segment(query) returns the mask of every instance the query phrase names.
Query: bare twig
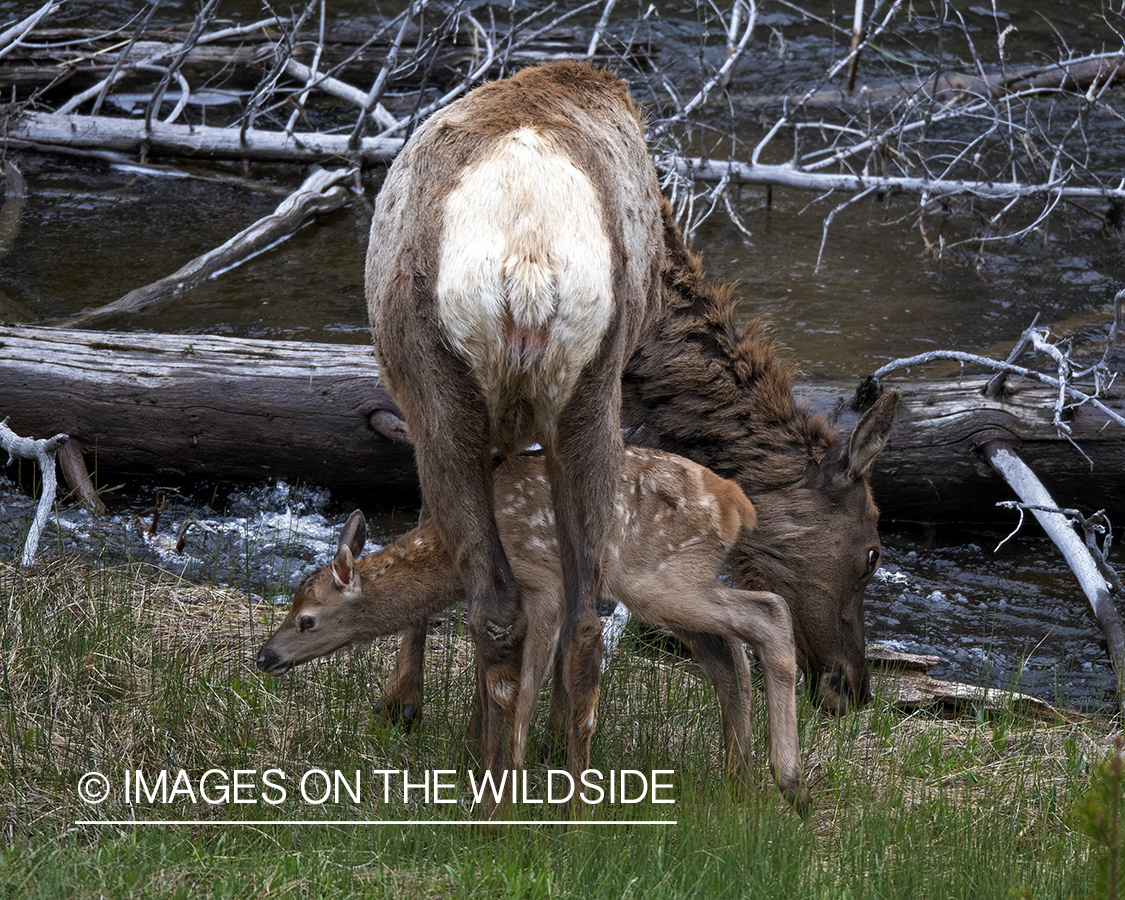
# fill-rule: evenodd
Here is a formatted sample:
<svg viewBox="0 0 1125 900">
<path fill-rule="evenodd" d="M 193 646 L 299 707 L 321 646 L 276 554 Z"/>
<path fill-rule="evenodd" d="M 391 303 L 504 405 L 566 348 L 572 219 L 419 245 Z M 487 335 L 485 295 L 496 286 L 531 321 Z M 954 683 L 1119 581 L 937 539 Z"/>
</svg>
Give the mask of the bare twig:
<svg viewBox="0 0 1125 900">
<path fill-rule="evenodd" d="M 592 59 L 596 52 L 598 44 L 607 25 L 611 14 L 617 0 L 606 0 L 602 14 L 597 24 L 589 42 L 586 53 L 586 59 Z"/>
<path fill-rule="evenodd" d="M 60 447 L 69 440 L 69 436 L 61 433 L 47 439 L 33 439 L 19 436 L 7 426 L 8 418 L 0 420 L 0 448 L 8 453 L 8 464 L 19 458 L 34 459 L 38 464 L 42 474 L 42 490 L 35 517 L 29 529 L 21 557 L 21 566 L 33 565 L 41 534 L 55 500 L 57 485 L 55 466 L 55 457 Z"/>
</svg>

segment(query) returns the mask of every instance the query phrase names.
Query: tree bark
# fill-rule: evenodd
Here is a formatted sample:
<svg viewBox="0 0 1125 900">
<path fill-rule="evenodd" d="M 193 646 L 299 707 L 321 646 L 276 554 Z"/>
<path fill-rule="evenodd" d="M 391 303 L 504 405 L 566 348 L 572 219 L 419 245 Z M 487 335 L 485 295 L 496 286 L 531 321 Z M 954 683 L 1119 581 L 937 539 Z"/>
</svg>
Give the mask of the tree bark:
<svg viewBox="0 0 1125 900">
<path fill-rule="evenodd" d="M 396 424 L 394 404 L 378 384 L 378 369 L 370 347 L 180 335 L 127 334 L 0 326 L 0 416 L 10 416 L 12 428 L 23 433 L 67 432 L 95 457 L 87 461 L 101 480 L 112 474 L 237 481 L 281 478 L 343 488 L 416 492 L 412 450 Z M 997 439 L 1016 446 L 1061 505 L 1087 510 L 1105 509 L 1115 522 L 1125 522 L 1125 430 L 1087 406 L 1073 411 L 1070 440 L 1060 436 L 1053 424 L 1055 389 L 1018 380 L 996 398 L 983 397 L 984 378 L 895 384 L 903 397 L 891 442 L 877 459 L 873 482 L 884 519 L 928 522 L 1011 521 L 1012 512 L 995 508 L 997 502 L 1011 499 L 1010 491 L 979 454 L 978 449 Z M 856 385 L 844 382 L 799 386 L 799 400 L 849 431 L 859 418 L 847 405 Z M 1118 390 L 1104 400 L 1116 412 L 1125 412 L 1125 392 Z"/>
<path fill-rule="evenodd" d="M 36 434 L 61 430 L 51 423 L 66 422 L 87 452 L 87 463 L 102 484 L 108 474 L 168 478 L 250 481 L 276 478 L 412 495 L 417 489 L 411 446 L 384 438 L 369 424 L 372 413 L 395 408 L 378 383 L 378 370 L 370 347 L 193 336 L 107 333 L 41 328 L 0 328 L 0 405 L 14 430 Z"/>
</svg>

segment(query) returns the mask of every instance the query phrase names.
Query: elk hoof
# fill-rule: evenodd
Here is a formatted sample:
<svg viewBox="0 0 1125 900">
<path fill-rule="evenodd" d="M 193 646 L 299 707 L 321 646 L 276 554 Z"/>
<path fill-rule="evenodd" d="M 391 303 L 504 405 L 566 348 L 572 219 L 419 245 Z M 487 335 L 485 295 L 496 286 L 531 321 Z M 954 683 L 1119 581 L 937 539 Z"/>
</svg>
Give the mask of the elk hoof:
<svg viewBox="0 0 1125 900">
<path fill-rule="evenodd" d="M 411 731 L 421 719 L 421 709 L 419 705 L 413 704 L 401 704 L 385 698 L 381 698 L 373 704 L 374 715 L 383 723 L 389 725 L 400 725 Z"/>
<path fill-rule="evenodd" d="M 792 807 L 803 819 L 807 818 L 812 809 L 812 803 L 810 790 L 802 777 L 790 783 L 785 791 L 785 797 Z"/>
</svg>

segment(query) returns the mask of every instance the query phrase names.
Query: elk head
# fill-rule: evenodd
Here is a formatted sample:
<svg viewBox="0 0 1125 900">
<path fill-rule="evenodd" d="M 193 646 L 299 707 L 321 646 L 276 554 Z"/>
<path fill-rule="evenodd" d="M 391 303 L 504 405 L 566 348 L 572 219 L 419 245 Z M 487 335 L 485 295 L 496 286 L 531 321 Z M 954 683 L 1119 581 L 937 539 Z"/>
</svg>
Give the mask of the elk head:
<svg viewBox="0 0 1125 900">
<path fill-rule="evenodd" d="M 881 545 L 877 532 L 878 512 L 868 482 L 874 460 L 889 439 L 899 392 L 890 390 L 877 401 L 842 442 L 819 463 L 812 463 L 801 485 L 753 496 L 759 515 L 759 527 L 740 543 L 731 560 L 741 585 L 764 585 L 785 597 L 791 609 L 799 667 L 806 673 L 812 695 L 828 711 L 843 713 L 850 702 L 862 704 L 870 700 L 870 680 L 865 658 L 864 591 L 881 560 Z"/>
</svg>

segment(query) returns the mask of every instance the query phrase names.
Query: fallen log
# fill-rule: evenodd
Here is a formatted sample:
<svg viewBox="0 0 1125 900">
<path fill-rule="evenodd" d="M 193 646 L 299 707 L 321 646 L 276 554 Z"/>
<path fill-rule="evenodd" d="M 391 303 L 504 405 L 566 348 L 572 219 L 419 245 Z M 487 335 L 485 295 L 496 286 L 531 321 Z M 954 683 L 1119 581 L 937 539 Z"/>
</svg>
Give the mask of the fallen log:
<svg viewBox="0 0 1125 900">
<path fill-rule="evenodd" d="M 417 491 L 411 446 L 383 438 L 369 423 L 372 414 L 394 406 L 378 384 L 378 370 L 369 347 L 193 336 L 105 333 L 61 329 L 0 327 L 0 399 L 14 429 L 23 433 L 45 433 L 34 423 L 65 422 L 88 453 L 88 466 L 101 480 L 106 474 L 228 481 L 254 481 L 278 478 L 317 484 L 381 489 L 401 495 Z"/>
<path fill-rule="evenodd" d="M 127 475 L 237 481 L 281 478 L 350 489 L 377 489 L 398 493 L 417 490 L 411 449 L 394 429 L 394 405 L 378 383 L 378 368 L 369 347 L 181 335 L 127 334 L 0 326 L 0 398 L 13 428 L 24 433 L 69 432 L 94 458 L 87 461 L 100 478 Z M 1069 440 L 1053 426 L 1055 389 L 1023 380 L 1012 380 L 996 398 L 984 397 L 984 378 L 893 384 L 903 395 L 897 423 L 888 447 L 879 456 L 873 480 L 884 519 L 926 522 L 1010 521 L 1010 513 L 994 507 L 1012 495 L 980 455 L 978 449 L 997 439 L 1015 446 L 1061 504 L 1086 510 L 1105 509 L 1114 521 L 1125 522 L 1125 430 L 1086 405 L 1071 411 Z M 859 417 L 848 406 L 854 383 L 801 385 L 796 392 L 803 403 L 850 431 Z M 1125 391 L 1114 390 L 1103 401 L 1119 413 L 1125 413 Z"/>
<path fill-rule="evenodd" d="M 400 138 L 362 138 L 354 148 L 349 146 L 349 136 L 315 133 L 290 134 L 263 130 L 168 124 L 153 121 L 149 130 L 144 121 L 100 116 L 66 115 L 27 112 L 10 116 L 2 124 L 3 139 L 11 146 L 48 152 L 54 148 L 108 150 L 137 155 L 143 149 L 148 156 L 308 163 L 330 161 L 368 166 L 391 161 L 404 143 Z"/>
</svg>

